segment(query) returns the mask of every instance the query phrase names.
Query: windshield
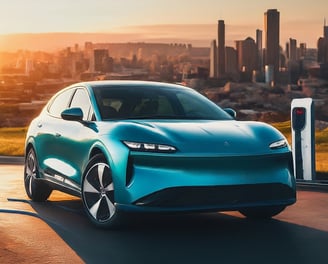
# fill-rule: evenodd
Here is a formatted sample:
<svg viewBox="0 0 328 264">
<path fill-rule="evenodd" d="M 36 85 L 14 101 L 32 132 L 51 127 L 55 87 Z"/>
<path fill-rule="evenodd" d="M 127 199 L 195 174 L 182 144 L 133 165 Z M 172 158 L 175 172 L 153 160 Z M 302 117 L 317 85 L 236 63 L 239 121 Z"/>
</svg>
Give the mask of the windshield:
<svg viewBox="0 0 328 264">
<path fill-rule="evenodd" d="M 220 120 L 230 120 L 233 118 L 218 106 L 204 96 L 193 90 L 180 87 L 176 88 L 161 86 L 98 86 L 93 88 L 96 99 L 102 120 L 121 119 L 187 119 Z"/>
</svg>

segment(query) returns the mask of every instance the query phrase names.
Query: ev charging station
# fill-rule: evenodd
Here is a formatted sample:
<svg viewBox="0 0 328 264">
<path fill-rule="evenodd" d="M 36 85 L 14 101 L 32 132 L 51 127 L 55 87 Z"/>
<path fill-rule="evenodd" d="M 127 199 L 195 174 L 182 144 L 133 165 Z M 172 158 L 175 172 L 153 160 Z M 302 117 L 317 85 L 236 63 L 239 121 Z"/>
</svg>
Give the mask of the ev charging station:
<svg viewBox="0 0 328 264">
<path fill-rule="evenodd" d="M 304 98 L 300 99 L 294 99 L 291 104 L 291 117 L 292 139 L 292 147 L 294 166 L 294 173 L 297 180 L 301 180 L 310 181 L 315 180 L 315 129 L 314 106 L 314 101 L 310 98 Z"/>
</svg>

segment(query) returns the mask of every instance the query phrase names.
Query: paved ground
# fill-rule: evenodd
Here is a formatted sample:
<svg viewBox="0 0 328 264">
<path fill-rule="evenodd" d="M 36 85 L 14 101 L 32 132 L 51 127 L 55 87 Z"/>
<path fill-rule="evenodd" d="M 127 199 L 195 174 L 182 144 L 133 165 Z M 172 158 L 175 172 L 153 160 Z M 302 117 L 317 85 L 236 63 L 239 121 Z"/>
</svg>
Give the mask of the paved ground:
<svg viewBox="0 0 328 264">
<path fill-rule="evenodd" d="M 132 216 L 134 221 L 131 225 L 121 230 L 98 230 L 90 224 L 83 212 L 80 200 L 68 195 L 55 192 L 50 196 L 50 202 L 42 203 L 33 203 L 27 200 L 23 187 L 23 167 L 19 165 L 0 165 L 0 263 L 128 263 L 265 263 L 328 263 L 328 192 L 299 190 L 297 203 L 286 210 L 274 219 L 269 221 L 249 221 L 236 212 L 226 213 L 179 215 L 162 215 Z"/>
<path fill-rule="evenodd" d="M 84 263 L 81 259 L 57 233 L 51 228 L 47 222 L 39 218 L 38 214 L 28 202 L 23 189 L 23 167 L 16 165 L 0 165 L 0 256 L 0 263 Z M 53 198 L 59 201 L 66 196 L 58 197 L 55 196 Z"/>
</svg>

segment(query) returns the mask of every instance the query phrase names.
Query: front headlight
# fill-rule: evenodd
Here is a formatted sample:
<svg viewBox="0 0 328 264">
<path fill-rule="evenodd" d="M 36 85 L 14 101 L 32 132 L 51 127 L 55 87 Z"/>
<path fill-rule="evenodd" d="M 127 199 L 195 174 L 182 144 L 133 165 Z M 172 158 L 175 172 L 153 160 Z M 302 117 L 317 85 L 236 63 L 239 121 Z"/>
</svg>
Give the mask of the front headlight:
<svg viewBox="0 0 328 264">
<path fill-rule="evenodd" d="M 159 144 L 151 143 L 134 142 L 130 141 L 122 141 L 130 150 L 137 151 L 152 152 L 171 153 L 176 152 L 176 148 L 172 146 L 168 145 Z"/>
<path fill-rule="evenodd" d="M 280 140 L 274 142 L 269 145 L 270 149 L 278 149 L 283 148 L 288 146 L 288 144 L 286 140 L 284 139 Z"/>
</svg>

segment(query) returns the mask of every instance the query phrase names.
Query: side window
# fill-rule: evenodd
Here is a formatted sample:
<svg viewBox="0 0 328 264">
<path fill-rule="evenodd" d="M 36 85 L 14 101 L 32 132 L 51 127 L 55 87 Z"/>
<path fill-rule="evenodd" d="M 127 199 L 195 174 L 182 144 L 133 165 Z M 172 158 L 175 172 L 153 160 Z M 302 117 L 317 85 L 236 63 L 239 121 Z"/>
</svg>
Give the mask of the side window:
<svg viewBox="0 0 328 264">
<path fill-rule="evenodd" d="M 74 91 L 74 89 L 69 89 L 71 90 L 67 90 L 59 94 L 55 97 L 50 105 L 49 104 L 48 110 L 49 114 L 55 117 L 60 118 L 61 118 L 61 112 L 66 109 L 68 108 L 69 102 Z"/>
<path fill-rule="evenodd" d="M 77 89 L 74 95 L 70 105 L 70 108 L 77 107 L 81 108 L 83 113 L 83 120 L 90 120 L 89 116 L 92 116 L 90 115 L 89 115 L 91 107 L 91 105 L 88 93 L 83 89 Z"/>
</svg>

